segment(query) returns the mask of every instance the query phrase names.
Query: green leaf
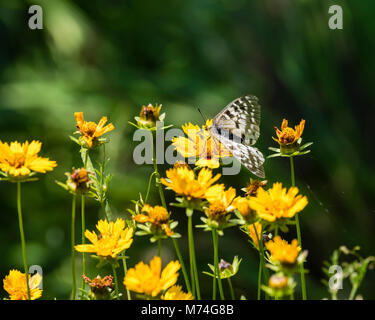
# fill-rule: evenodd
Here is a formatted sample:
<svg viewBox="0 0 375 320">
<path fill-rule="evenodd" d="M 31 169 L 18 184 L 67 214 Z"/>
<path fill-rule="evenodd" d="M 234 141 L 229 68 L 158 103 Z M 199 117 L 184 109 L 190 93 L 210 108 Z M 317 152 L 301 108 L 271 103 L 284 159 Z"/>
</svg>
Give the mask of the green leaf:
<svg viewBox="0 0 375 320">
<path fill-rule="evenodd" d="M 314 142 L 311 142 L 307 143 L 301 146 L 299 149 L 302 150 L 312 145 L 313 143 Z"/>
<path fill-rule="evenodd" d="M 279 157 L 283 155 L 280 153 L 274 153 L 276 154 L 272 154 L 268 156 L 267 155 L 267 159 L 277 157 Z"/>
</svg>

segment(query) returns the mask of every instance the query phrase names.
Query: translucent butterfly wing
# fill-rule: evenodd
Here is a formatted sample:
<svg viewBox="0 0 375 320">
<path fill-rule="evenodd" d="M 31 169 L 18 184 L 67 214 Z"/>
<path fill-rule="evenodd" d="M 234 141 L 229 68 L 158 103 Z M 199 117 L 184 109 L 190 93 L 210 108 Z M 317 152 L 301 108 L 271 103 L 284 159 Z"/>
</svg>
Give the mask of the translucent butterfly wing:
<svg viewBox="0 0 375 320">
<path fill-rule="evenodd" d="M 260 124 L 260 108 L 257 97 L 248 94 L 247 96 L 241 97 L 231 102 L 213 119 L 213 125 L 210 131 L 216 139 L 220 141 L 249 171 L 258 176 L 264 178 L 265 176 L 264 170 L 262 165 L 264 162 L 264 157 L 260 151 L 256 148 L 251 146 L 256 142 L 260 134 L 259 126 Z"/>
</svg>

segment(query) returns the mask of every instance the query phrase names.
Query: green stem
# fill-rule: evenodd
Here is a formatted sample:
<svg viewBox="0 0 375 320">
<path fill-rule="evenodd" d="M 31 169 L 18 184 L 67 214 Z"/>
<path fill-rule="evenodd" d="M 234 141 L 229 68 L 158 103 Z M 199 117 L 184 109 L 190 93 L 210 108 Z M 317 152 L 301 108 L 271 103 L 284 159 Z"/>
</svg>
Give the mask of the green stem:
<svg viewBox="0 0 375 320">
<path fill-rule="evenodd" d="M 349 300 L 353 300 L 355 297 L 355 295 L 357 291 L 359 286 L 357 285 L 353 285 L 350 293 Z"/>
<path fill-rule="evenodd" d="M 190 261 L 192 276 L 192 280 L 193 284 L 195 281 L 195 286 L 197 298 L 199 300 L 201 300 L 200 290 L 198 273 L 197 269 L 195 251 L 194 241 L 193 234 L 192 213 L 190 214 L 189 212 L 188 217 L 188 233 L 189 245 Z M 187 211 L 192 209 L 186 209 Z"/>
<path fill-rule="evenodd" d="M 265 266 L 264 245 L 263 247 L 262 231 L 260 235 L 259 235 L 254 225 L 254 229 L 257 239 L 258 239 L 259 253 L 260 263 L 259 270 L 260 274 L 258 274 L 258 298 L 260 301 L 261 290 L 260 292 L 261 286 L 261 274 L 263 270 L 265 281 L 267 284 L 269 276 L 267 268 Z"/>
<path fill-rule="evenodd" d="M 119 300 L 119 295 L 118 280 L 116 269 L 113 263 L 112 264 L 111 263 L 113 272 L 114 276 L 115 282 L 115 287 L 116 299 Z"/>
<path fill-rule="evenodd" d="M 30 294 L 29 281 L 29 274 L 27 261 L 26 250 L 26 246 L 24 233 L 23 224 L 22 214 L 21 201 L 21 182 L 17 182 L 17 205 L 18 213 L 19 227 L 21 240 L 22 252 L 23 259 L 24 269 L 26 280 L 27 288 L 28 300 L 32 299 L 31 298 Z"/>
<path fill-rule="evenodd" d="M 212 237 L 214 252 L 214 262 L 213 260 L 214 270 L 213 285 L 212 300 L 216 300 L 216 295 L 217 287 L 216 289 L 217 281 L 217 275 L 216 264 L 217 256 L 216 258 L 217 252 L 215 249 L 215 239 L 214 230 L 212 230 Z"/>
<path fill-rule="evenodd" d="M 148 186 L 146 195 L 145 200 L 144 202 L 147 203 L 151 186 L 152 179 L 153 177 L 156 173 L 155 170 L 150 176 Z"/>
<path fill-rule="evenodd" d="M 85 197 L 83 194 L 81 197 L 81 238 L 82 244 L 85 244 Z M 86 257 L 85 253 L 82 253 L 82 275 L 86 275 Z M 82 283 L 81 288 L 82 286 L 81 296 L 81 300 L 83 299 L 85 286 L 85 282 L 83 278 L 82 279 Z"/>
<path fill-rule="evenodd" d="M 85 244 L 85 196 L 83 193 L 81 196 L 81 238 L 82 244 Z M 85 253 L 82 253 L 82 275 L 86 275 L 86 258 Z M 89 149 L 86 149 L 84 156 L 83 164 L 85 169 L 86 169 L 88 160 L 88 155 Z M 82 277 L 82 281 L 81 288 L 82 286 L 81 296 L 81 300 L 82 300 L 84 296 L 85 282 L 83 278 Z"/>
<path fill-rule="evenodd" d="M 191 292 L 191 287 L 187 272 L 182 258 L 180 250 L 178 244 L 177 240 L 174 238 L 172 238 L 173 243 L 175 248 L 176 253 L 180 262 L 180 263 L 182 270 L 186 286 L 188 291 Z"/>
<path fill-rule="evenodd" d="M 263 260 L 261 256 L 260 249 L 259 252 L 259 261 L 258 278 L 258 283 L 257 296 L 257 300 L 260 300 L 261 298 L 261 287 L 262 271 L 263 265 L 262 260 Z"/>
<path fill-rule="evenodd" d="M 257 298 L 257 300 L 259 300 L 261 299 L 261 283 L 263 267 L 263 259 L 261 253 L 260 247 L 261 235 L 259 236 L 256 229 L 255 225 L 253 225 L 253 226 L 257 240 L 258 240 L 259 261 L 258 278 Z"/>
<path fill-rule="evenodd" d="M 75 301 L 76 291 L 76 277 L 75 258 L 75 247 L 74 249 L 75 243 L 75 226 L 76 206 L 76 196 L 74 193 L 72 201 L 72 212 L 71 231 L 71 244 L 72 264 L 72 288 L 71 299 Z"/>
<path fill-rule="evenodd" d="M 218 286 L 221 300 L 225 300 L 224 293 L 223 291 L 221 277 L 219 268 L 218 249 L 218 234 L 216 230 L 212 230 L 212 234 L 214 245 L 214 264 L 215 274 L 215 278 L 217 277 Z"/>
<path fill-rule="evenodd" d="M 231 295 L 231 299 L 234 300 L 235 300 L 235 297 L 233 288 L 232 283 L 230 277 L 227 278 L 230 290 Z"/>
<path fill-rule="evenodd" d="M 122 259 L 124 272 L 124 277 L 126 276 L 127 272 L 127 265 L 125 256 L 125 252 L 123 253 L 124 255 Z M 127 295 L 127 299 L 130 300 L 131 300 L 131 296 L 130 291 L 126 288 Z"/>
<path fill-rule="evenodd" d="M 168 210 L 165 199 L 164 192 L 162 186 L 159 181 L 160 177 L 158 170 L 158 167 L 156 161 L 156 152 L 155 148 L 156 142 L 154 144 L 154 138 L 153 140 L 153 157 L 154 171 L 151 175 L 150 180 L 151 181 L 152 176 L 155 175 L 156 177 L 156 185 L 159 191 L 159 194 L 162 205 L 166 210 Z M 186 269 L 184 262 L 181 255 L 177 241 L 175 238 L 172 238 L 174 245 L 181 267 L 185 281 L 186 286 L 188 290 L 189 291 L 194 295 L 193 291 L 191 291 L 191 287 Z M 148 199 L 148 195 L 149 191 L 148 190 L 146 197 Z M 192 281 L 193 287 L 194 289 L 194 281 Z"/>
<path fill-rule="evenodd" d="M 305 300 L 307 299 L 306 288 L 305 280 L 304 267 L 303 263 L 302 261 L 300 268 L 301 283 L 302 291 L 302 299 Z M 299 220 L 298 213 L 295 216 L 296 230 L 298 242 L 299 246 L 302 247 L 301 233 Z M 289 157 L 290 161 L 291 177 L 292 187 L 296 186 L 295 185 L 295 183 L 294 162 L 293 157 Z"/>
</svg>

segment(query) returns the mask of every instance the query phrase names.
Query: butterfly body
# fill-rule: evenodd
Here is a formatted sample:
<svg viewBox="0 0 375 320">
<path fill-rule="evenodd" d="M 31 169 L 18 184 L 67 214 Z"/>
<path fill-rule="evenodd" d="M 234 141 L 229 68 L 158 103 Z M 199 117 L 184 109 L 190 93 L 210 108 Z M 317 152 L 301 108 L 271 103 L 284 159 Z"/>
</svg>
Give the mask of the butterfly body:
<svg viewBox="0 0 375 320">
<path fill-rule="evenodd" d="M 252 95 L 248 95 L 235 99 L 230 103 L 220 112 L 214 117 L 212 126 L 208 129 L 214 138 L 221 142 L 232 154 L 236 158 L 251 172 L 261 178 L 265 177 L 263 166 L 265 160 L 263 154 L 256 148 L 251 146 L 258 140 L 260 133 L 260 106 L 258 102 L 258 98 Z"/>
</svg>

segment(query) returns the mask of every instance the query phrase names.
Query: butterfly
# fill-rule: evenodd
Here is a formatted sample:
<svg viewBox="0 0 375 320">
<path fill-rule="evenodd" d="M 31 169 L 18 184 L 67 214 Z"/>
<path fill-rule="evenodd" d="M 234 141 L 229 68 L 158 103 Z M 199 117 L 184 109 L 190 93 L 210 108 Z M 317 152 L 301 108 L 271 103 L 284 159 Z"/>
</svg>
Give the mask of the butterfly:
<svg viewBox="0 0 375 320">
<path fill-rule="evenodd" d="M 220 112 L 213 118 L 212 126 L 208 127 L 210 134 L 226 147 L 236 159 L 240 161 L 250 172 L 259 177 L 264 178 L 265 176 L 263 165 L 265 160 L 263 155 L 258 149 L 253 146 L 259 137 L 260 133 L 260 124 L 261 112 L 257 97 L 253 95 L 247 95 L 236 99 L 231 102 Z"/>
</svg>

